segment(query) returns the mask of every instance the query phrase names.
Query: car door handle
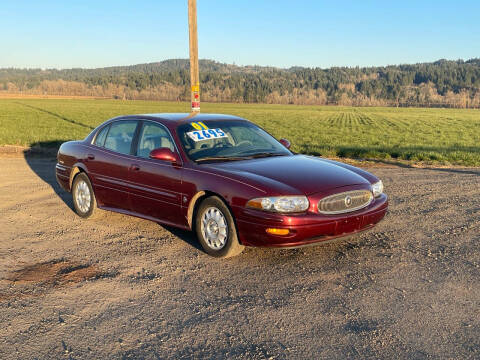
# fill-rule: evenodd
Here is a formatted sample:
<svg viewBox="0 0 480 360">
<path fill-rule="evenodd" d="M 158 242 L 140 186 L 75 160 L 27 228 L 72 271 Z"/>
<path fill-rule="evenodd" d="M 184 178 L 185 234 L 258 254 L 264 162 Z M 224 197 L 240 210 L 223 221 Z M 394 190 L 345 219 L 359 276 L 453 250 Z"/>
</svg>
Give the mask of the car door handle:
<svg viewBox="0 0 480 360">
<path fill-rule="evenodd" d="M 138 171 L 140 170 L 140 166 L 136 164 L 132 164 L 130 167 L 130 170 L 133 171 Z"/>
<path fill-rule="evenodd" d="M 87 157 L 88 160 L 94 160 L 95 158 L 96 157 L 92 154 L 88 154 Z"/>
</svg>

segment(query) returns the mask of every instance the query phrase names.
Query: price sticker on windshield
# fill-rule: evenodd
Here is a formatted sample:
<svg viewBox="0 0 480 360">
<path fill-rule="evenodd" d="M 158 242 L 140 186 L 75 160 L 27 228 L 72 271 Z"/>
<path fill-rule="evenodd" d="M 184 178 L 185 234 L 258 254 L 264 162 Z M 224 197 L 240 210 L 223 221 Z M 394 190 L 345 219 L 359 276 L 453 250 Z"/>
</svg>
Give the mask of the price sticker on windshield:
<svg viewBox="0 0 480 360">
<path fill-rule="evenodd" d="M 192 131 L 187 133 L 188 136 L 196 142 L 201 141 L 210 140 L 208 139 L 224 138 L 228 136 L 220 129 L 218 127 L 217 129 L 199 130 Z"/>
</svg>

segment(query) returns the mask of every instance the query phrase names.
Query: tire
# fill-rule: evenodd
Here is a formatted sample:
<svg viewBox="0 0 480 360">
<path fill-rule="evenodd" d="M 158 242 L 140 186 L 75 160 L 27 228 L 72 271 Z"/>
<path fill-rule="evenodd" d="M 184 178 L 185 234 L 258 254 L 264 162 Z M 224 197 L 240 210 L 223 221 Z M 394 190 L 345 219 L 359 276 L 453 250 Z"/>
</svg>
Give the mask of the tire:
<svg viewBox="0 0 480 360">
<path fill-rule="evenodd" d="M 195 228 L 197 237 L 205 252 L 210 255 L 216 257 L 224 258 L 236 256 L 244 250 L 244 246 L 239 243 L 234 219 L 225 203 L 218 196 L 212 196 L 203 200 L 196 211 L 195 222 Z"/>
<path fill-rule="evenodd" d="M 88 177 L 85 173 L 81 172 L 75 176 L 73 181 L 72 188 L 72 194 L 74 207 L 75 211 L 79 216 L 83 218 L 87 218 L 91 217 L 95 214 L 97 206 L 95 197 L 91 183 Z"/>
</svg>

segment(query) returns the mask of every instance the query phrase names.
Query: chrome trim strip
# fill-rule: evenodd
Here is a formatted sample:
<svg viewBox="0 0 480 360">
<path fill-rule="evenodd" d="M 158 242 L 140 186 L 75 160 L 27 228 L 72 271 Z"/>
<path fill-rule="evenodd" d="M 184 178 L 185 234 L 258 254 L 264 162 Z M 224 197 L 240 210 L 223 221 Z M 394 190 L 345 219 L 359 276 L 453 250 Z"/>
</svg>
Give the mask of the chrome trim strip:
<svg viewBox="0 0 480 360">
<path fill-rule="evenodd" d="M 143 191 L 148 192 L 167 197 L 174 199 L 177 199 L 178 196 L 168 192 L 162 191 L 157 189 L 157 190 L 152 189 L 130 183 L 124 181 L 97 175 L 96 178 L 98 180 L 113 184 L 135 189 Z M 138 195 L 139 194 L 133 193 L 130 194 L 134 195 Z M 175 193 L 178 194 L 182 194 L 180 193 Z"/>
</svg>

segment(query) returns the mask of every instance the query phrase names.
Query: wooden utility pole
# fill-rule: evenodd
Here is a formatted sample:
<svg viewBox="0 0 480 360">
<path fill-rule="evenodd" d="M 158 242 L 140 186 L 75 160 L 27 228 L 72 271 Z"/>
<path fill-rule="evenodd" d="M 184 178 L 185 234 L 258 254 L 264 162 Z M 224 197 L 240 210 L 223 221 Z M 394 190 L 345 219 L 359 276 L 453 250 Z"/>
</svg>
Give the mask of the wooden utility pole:
<svg viewBox="0 0 480 360">
<path fill-rule="evenodd" d="M 191 95 L 191 112 L 200 112 L 200 91 L 199 76 L 198 53 L 198 45 L 197 22 L 197 11 L 196 0 L 188 0 L 189 31 L 189 38 L 190 60 L 190 73 Z"/>
</svg>

